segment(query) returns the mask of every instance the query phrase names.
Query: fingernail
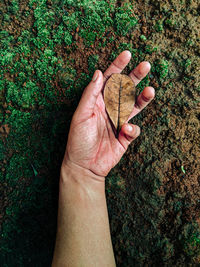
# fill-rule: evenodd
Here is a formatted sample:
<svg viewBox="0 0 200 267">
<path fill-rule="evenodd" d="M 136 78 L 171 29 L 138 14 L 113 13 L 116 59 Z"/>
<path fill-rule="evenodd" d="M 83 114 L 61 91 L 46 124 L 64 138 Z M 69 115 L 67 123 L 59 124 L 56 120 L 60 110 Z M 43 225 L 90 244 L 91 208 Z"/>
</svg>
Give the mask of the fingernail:
<svg viewBox="0 0 200 267">
<path fill-rule="evenodd" d="M 127 129 L 130 133 L 133 129 L 134 128 L 130 125 L 127 125 Z"/>
<path fill-rule="evenodd" d="M 150 62 L 147 62 L 149 67 L 149 69 L 151 69 L 151 65 Z"/>
<path fill-rule="evenodd" d="M 92 81 L 95 82 L 97 80 L 98 76 L 98 71 L 96 70 L 93 76 Z"/>
</svg>

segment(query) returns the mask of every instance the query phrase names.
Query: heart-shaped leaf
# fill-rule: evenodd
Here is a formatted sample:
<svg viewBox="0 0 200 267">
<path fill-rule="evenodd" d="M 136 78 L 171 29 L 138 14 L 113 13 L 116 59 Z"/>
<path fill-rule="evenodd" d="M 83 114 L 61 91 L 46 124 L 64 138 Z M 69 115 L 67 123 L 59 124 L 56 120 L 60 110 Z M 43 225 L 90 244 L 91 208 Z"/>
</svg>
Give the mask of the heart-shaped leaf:
<svg viewBox="0 0 200 267">
<path fill-rule="evenodd" d="M 104 90 L 104 100 L 107 112 L 117 131 L 117 137 L 123 124 L 126 122 L 132 111 L 135 103 L 135 99 L 136 89 L 135 85 L 131 78 L 129 76 L 122 74 L 118 74 L 116 73 L 111 75 L 111 76 L 107 81 Z"/>
</svg>

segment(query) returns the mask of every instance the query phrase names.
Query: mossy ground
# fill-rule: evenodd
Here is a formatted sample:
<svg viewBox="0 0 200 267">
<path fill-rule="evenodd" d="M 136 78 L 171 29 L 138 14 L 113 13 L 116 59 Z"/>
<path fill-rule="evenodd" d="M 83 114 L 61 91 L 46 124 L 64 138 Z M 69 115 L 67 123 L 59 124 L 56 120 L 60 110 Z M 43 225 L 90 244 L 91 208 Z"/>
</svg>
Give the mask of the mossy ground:
<svg viewBox="0 0 200 267">
<path fill-rule="evenodd" d="M 50 266 L 55 238 L 59 172 L 65 148 L 71 118 L 85 87 L 90 80 L 96 67 L 104 71 L 118 54 L 128 48 L 132 54 L 132 60 L 123 73 L 127 73 L 141 61 L 148 60 L 152 66 L 151 72 L 137 87 L 139 92 L 148 84 L 156 88 L 156 98 L 142 113 L 131 121 L 141 127 L 141 136 L 130 147 L 119 163 L 109 174 L 106 181 L 106 189 L 113 244 L 118 266 L 141 266 L 145 265 L 160 266 L 188 266 L 200 264 L 200 181 L 198 161 L 199 157 L 199 120 L 200 116 L 199 97 L 200 35 L 198 26 L 200 12 L 198 0 L 168 1 L 155 0 L 121 1 L 114 0 L 108 1 L 38 0 L 6 1 L 0 3 L 1 19 L 0 65 L 4 67 L 0 71 L 0 169 L 0 266 Z"/>
</svg>

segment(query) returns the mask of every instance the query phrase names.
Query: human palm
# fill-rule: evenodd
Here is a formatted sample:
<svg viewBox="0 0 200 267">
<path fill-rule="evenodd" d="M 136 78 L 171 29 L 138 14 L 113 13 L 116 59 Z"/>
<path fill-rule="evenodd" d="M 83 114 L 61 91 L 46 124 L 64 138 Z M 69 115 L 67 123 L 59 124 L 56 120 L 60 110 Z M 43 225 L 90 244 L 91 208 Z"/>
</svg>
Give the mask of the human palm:
<svg viewBox="0 0 200 267">
<path fill-rule="evenodd" d="M 70 161 L 82 168 L 86 169 L 99 176 L 105 177 L 111 169 L 117 164 L 127 149 L 128 145 L 140 134 L 140 128 L 137 126 L 132 124 L 128 124 L 128 121 L 142 110 L 153 98 L 155 93 L 153 87 L 146 87 L 138 97 L 132 112 L 126 122 L 122 127 L 117 139 L 107 114 L 103 98 L 103 93 L 102 91 L 106 81 L 112 73 L 120 73 L 130 61 L 131 55 L 129 51 L 124 51 L 119 55 L 105 72 L 103 75 L 99 70 L 94 73 L 99 75 L 95 81 L 91 81 L 84 91 L 78 106 L 73 116 L 70 128 L 64 161 L 66 163 Z M 147 62 L 141 62 L 129 75 L 136 85 L 146 76 L 150 69 L 150 64 Z M 132 131 L 129 130 L 129 126 L 132 126 Z"/>
</svg>

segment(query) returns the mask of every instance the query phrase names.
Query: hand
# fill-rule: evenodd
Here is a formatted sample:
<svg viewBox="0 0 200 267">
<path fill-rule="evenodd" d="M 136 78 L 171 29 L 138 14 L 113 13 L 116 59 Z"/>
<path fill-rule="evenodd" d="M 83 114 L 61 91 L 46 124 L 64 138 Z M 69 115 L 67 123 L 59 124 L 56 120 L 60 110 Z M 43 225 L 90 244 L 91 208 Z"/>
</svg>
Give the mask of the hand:
<svg viewBox="0 0 200 267">
<path fill-rule="evenodd" d="M 121 73 L 131 59 L 131 53 L 128 51 L 123 51 L 113 62 L 103 74 L 100 70 L 96 70 L 93 79 L 85 89 L 78 106 L 73 116 L 71 123 L 65 155 L 63 162 L 64 165 L 77 166 L 78 168 L 82 168 L 91 172 L 94 178 L 94 174 L 100 179 L 104 179 L 104 178 L 114 166 L 118 163 L 132 141 L 138 137 L 140 133 L 140 129 L 137 125 L 129 124 L 128 121 L 144 109 L 154 97 L 155 93 L 154 88 L 150 87 L 146 87 L 138 97 L 132 112 L 126 122 L 122 127 L 118 137 L 116 138 L 106 112 L 102 91 L 106 81 L 112 73 Z M 141 62 L 135 69 L 131 71 L 129 75 L 136 85 L 146 76 L 150 69 L 150 64 L 147 62 Z"/>
</svg>

